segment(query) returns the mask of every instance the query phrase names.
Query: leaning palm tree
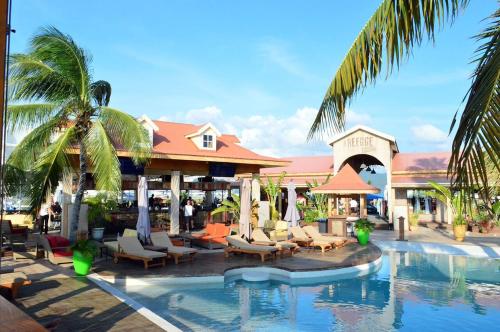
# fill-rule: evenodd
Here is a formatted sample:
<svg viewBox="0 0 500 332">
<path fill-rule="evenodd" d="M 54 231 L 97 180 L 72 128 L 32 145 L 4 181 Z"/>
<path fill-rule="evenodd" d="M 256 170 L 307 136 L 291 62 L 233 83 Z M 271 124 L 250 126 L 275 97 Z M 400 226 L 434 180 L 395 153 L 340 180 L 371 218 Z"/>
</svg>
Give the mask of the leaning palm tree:
<svg viewBox="0 0 500 332">
<path fill-rule="evenodd" d="M 97 190 L 118 191 L 121 186 L 121 178 L 120 165 L 116 150 L 117 146 L 128 151 L 135 163 L 144 162 L 149 156 L 151 145 L 147 132 L 133 117 L 118 110 L 108 107 L 111 94 L 111 85 L 105 81 L 93 81 L 91 75 L 91 56 L 77 45 L 72 38 L 53 27 L 44 28 L 32 38 L 28 52 L 24 54 L 13 54 L 10 59 L 9 78 L 9 89 L 10 104 L 7 114 L 7 127 L 11 132 L 26 130 L 31 131 L 16 147 L 7 161 L 6 174 L 7 188 L 19 188 L 27 197 L 34 212 L 50 192 L 54 190 L 63 174 L 73 173 L 75 164 L 78 164 L 79 179 L 71 218 L 80 228 L 79 213 L 84 193 L 87 173 L 92 172 Z"/>
<path fill-rule="evenodd" d="M 369 83 L 374 83 L 386 65 L 387 76 L 409 56 L 414 46 L 418 46 L 426 38 L 434 41 L 435 29 L 442 27 L 447 20 L 453 22 L 459 12 L 467 6 L 469 0 L 383 0 L 379 7 L 358 35 L 339 67 L 326 93 L 309 133 L 309 138 L 319 133 L 331 133 L 343 130 L 345 123 L 346 104 Z M 500 149 L 499 110 L 499 70 L 500 66 L 499 45 L 499 23 L 500 11 L 498 10 L 492 15 L 489 27 L 477 37 L 483 43 L 477 50 L 476 68 L 472 76 L 472 85 L 465 99 L 467 100 L 459 122 L 452 148 L 452 155 L 449 165 L 448 172 L 454 186 L 471 191 L 475 186 L 488 185 L 488 171 L 485 165 L 485 157 L 491 158 L 498 174 L 500 170 L 500 162 L 498 153 Z M 449 132 L 455 128 L 457 114 L 456 113 Z"/>
</svg>

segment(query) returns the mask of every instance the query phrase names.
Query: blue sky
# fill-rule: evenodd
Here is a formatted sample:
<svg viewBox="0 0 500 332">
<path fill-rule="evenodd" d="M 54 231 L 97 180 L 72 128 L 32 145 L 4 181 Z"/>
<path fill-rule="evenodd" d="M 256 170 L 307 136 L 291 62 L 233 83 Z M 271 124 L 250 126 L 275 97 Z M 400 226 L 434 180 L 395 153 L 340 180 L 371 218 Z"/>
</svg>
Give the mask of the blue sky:
<svg viewBox="0 0 500 332">
<path fill-rule="evenodd" d="M 11 38 L 11 52 L 21 52 L 26 50 L 30 38 L 40 26 L 53 25 L 71 36 L 93 55 L 93 77 L 111 82 L 113 89 L 111 105 L 136 116 L 146 114 L 154 119 L 197 123 L 212 122 L 223 132 L 236 134 L 244 145 L 261 153 L 279 156 L 325 154 L 331 151 L 323 141 L 306 142 L 306 136 L 313 117 L 336 70 L 354 39 L 378 5 L 379 1 L 145 1 L 107 1 L 13 0 L 12 25 L 17 31 Z M 387 82 L 382 76 L 375 86 L 370 86 L 350 104 L 347 125 L 364 124 L 395 136 L 401 151 L 440 151 L 449 149 L 450 140 L 446 135 L 454 112 L 458 109 L 470 83 L 468 77 L 473 68 L 469 63 L 477 46 L 471 36 L 479 32 L 486 23 L 480 22 L 497 8 L 496 0 L 474 0 L 452 26 L 446 25 L 437 33 L 435 43 L 425 41 Z"/>
</svg>

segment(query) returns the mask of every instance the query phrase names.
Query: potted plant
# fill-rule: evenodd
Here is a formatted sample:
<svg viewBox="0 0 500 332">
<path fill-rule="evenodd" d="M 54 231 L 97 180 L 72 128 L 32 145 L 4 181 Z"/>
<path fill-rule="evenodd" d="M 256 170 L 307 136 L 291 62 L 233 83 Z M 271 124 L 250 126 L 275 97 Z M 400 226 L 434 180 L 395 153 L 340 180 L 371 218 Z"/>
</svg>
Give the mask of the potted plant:
<svg viewBox="0 0 500 332">
<path fill-rule="evenodd" d="M 428 191 L 427 195 L 437 199 L 443 203 L 448 205 L 448 207 L 452 209 L 452 213 L 454 218 L 453 223 L 453 230 L 456 241 L 463 241 L 467 230 L 468 223 L 464 215 L 466 204 L 467 196 L 463 190 L 458 191 L 454 193 L 450 189 L 443 186 L 433 181 L 427 182 L 433 187 L 434 191 Z"/>
<path fill-rule="evenodd" d="M 354 227 L 356 230 L 356 232 L 359 244 L 363 246 L 367 244 L 369 240 L 369 236 L 372 231 L 373 233 L 374 227 L 375 225 L 371 222 L 366 219 L 360 219 L 355 223 Z"/>
<path fill-rule="evenodd" d="M 92 242 L 91 240 L 85 240 L 78 240 L 71 248 L 73 255 L 73 264 L 76 275 L 83 276 L 87 275 L 91 269 L 93 260 L 97 252 L 97 248 Z"/>
<path fill-rule="evenodd" d="M 111 221 L 111 216 L 110 212 L 116 208 L 117 204 L 116 200 L 110 198 L 108 194 L 104 192 L 100 192 L 95 196 L 86 198 L 85 202 L 88 206 L 88 213 L 89 227 L 91 230 L 91 236 L 94 240 L 98 241 L 102 241 L 105 229 L 106 224 Z"/>
<path fill-rule="evenodd" d="M 420 214 L 418 213 L 412 213 L 409 218 L 410 228 L 411 231 L 417 231 L 418 229 L 418 222 Z"/>
</svg>

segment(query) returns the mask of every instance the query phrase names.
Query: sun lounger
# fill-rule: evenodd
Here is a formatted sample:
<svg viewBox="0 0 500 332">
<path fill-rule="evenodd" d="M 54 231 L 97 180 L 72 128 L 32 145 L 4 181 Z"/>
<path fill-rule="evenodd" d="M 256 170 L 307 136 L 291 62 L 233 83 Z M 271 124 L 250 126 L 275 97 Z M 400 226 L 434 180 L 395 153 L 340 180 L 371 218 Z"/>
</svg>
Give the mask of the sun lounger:
<svg viewBox="0 0 500 332">
<path fill-rule="evenodd" d="M 321 234 L 316 228 L 310 225 L 302 227 L 304 228 L 302 229 L 314 240 L 322 241 L 326 241 L 331 243 L 337 247 L 341 247 L 345 245 L 347 241 L 347 238 L 343 237 L 335 236 L 329 236 Z"/>
<path fill-rule="evenodd" d="M 16 298 L 18 291 L 22 286 L 31 284 L 31 282 L 24 273 L 20 272 L 11 272 L 9 273 L 0 273 L 0 288 L 4 288 L 9 290 L 12 299 Z"/>
<path fill-rule="evenodd" d="M 316 248 L 314 247 L 320 247 L 322 251 L 323 252 L 324 252 L 328 249 L 332 249 L 332 245 L 331 242 L 326 241 L 322 240 L 316 240 L 309 237 L 304 231 L 301 227 L 298 226 L 294 227 L 290 227 L 293 237 L 291 241 L 303 246 Z"/>
<path fill-rule="evenodd" d="M 163 231 L 159 232 L 155 232 L 151 233 L 151 240 L 154 246 L 165 247 L 168 249 L 168 256 L 174 257 L 175 264 L 179 264 L 179 259 L 185 257 L 192 261 L 194 256 L 198 252 L 196 249 L 177 246 L 174 246 L 169 237 L 167 233 Z"/>
<path fill-rule="evenodd" d="M 260 229 L 254 229 L 252 233 L 252 238 L 255 241 L 251 243 L 257 245 L 262 245 L 275 246 L 279 251 L 281 256 L 287 249 L 290 253 L 292 255 L 299 250 L 299 246 L 295 243 L 287 241 L 280 241 L 276 242 L 270 240 L 264 232 Z"/>
<path fill-rule="evenodd" d="M 55 235 L 40 235 L 40 240 L 45 252 L 46 256 L 52 264 L 58 264 L 73 263 L 73 255 L 70 249 L 70 244 L 69 240 L 63 237 Z"/>
<path fill-rule="evenodd" d="M 257 245 L 251 244 L 237 235 L 232 236 L 227 236 L 226 239 L 228 243 L 228 247 L 224 248 L 225 257 L 228 258 L 230 253 L 236 253 L 255 254 L 260 255 L 262 263 L 268 257 L 275 259 L 278 249 L 274 246 L 267 246 Z"/>
<path fill-rule="evenodd" d="M 144 249 L 138 239 L 133 237 L 118 237 L 118 251 L 114 253 L 114 262 L 118 264 L 119 258 L 127 258 L 129 259 L 143 261 L 145 270 L 153 266 L 165 266 L 165 262 L 167 255 L 166 253 L 148 250 Z"/>
</svg>

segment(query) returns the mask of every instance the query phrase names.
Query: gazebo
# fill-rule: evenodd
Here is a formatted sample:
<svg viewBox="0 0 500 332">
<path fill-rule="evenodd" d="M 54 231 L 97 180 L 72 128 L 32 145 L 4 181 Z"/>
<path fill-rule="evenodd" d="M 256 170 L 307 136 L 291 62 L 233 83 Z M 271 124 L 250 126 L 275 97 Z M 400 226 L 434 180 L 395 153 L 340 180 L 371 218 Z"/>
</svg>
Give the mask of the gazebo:
<svg viewBox="0 0 500 332">
<path fill-rule="evenodd" d="M 310 189 L 315 193 L 329 194 L 328 205 L 328 216 L 339 215 L 339 199 L 352 197 L 358 195 L 360 204 L 359 205 L 360 217 L 363 218 L 367 216 L 366 201 L 366 195 L 381 192 L 378 188 L 368 184 L 359 176 L 349 164 L 346 164 L 335 176 L 331 178 L 329 182 L 320 186 Z M 349 208 L 347 201 L 345 208 Z"/>
</svg>

